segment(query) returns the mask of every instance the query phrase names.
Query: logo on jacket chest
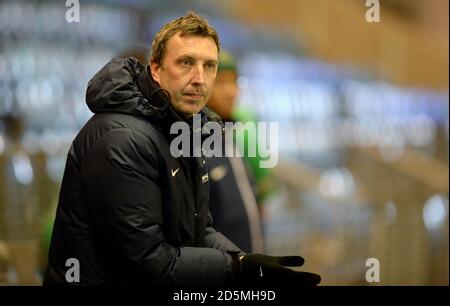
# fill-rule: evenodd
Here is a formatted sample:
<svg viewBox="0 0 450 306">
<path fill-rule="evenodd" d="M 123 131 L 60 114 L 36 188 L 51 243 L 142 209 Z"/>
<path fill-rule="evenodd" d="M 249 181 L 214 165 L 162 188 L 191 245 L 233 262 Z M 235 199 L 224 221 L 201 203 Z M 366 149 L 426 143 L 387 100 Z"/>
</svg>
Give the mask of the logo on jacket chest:
<svg viewBox="0 0 450 306">
<path fill-rule="evenodd" d="M 172 167 L 171 170 L 171 176 L 174 177 L 176 176 L 180 169 L 180 167 Z M 209 181 L 209 177 L 208 173 L 206 173 L 201 176 L 201 180 L 203 184 Z"/>
<path fill-rule="evenodd" d="M 180 168 L 175 168 L 177 169 L 172 169 L 171 172 L 173 178 L 175 175 L 176 175 Z"/>
<path fill-rule="evenodd" d="M 203 175 L 202 178 L 202 183 L 204 183 L 208 182 L 209 178 L 208 174 L 207 173 Z"/>
</svg>

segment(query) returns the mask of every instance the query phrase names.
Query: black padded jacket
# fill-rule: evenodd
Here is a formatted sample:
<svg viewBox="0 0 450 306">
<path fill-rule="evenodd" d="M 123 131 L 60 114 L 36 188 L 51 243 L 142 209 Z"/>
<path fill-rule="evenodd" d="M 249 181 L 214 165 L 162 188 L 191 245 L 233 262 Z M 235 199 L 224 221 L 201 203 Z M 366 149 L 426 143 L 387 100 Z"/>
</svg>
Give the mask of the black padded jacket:
<svg viewBox="0 0 450 306">
<path fill-rule="evenodd" d="M 241 250 L 220 233 L 214 230 L 208 208 L 208 178 L 204 157 L 173 157 L 170 153 L 170 140 L 176 136 L 169 133 L 171 123 L 181 120 L 170 105 L 168 94 L 153 81 L 147 69 L 134 58 L 115 58 L 104 66 L 89 82 L 86 94 L 87 105 L 94 114 L 77 135 L 69 150 L 61 188 L 49 254 L 49 261 L 43 285 L 132 286 L 215 286 L 226 285 L 233 281 L 235 273 L 233 269 L 236 256 Z M 79 264 L 79 279 L 67 278 L 67 273 L 73 273 L 70 258 L 76 259 Z M 209 119 L 202 110 L 202 123 Z"/>
</svg>

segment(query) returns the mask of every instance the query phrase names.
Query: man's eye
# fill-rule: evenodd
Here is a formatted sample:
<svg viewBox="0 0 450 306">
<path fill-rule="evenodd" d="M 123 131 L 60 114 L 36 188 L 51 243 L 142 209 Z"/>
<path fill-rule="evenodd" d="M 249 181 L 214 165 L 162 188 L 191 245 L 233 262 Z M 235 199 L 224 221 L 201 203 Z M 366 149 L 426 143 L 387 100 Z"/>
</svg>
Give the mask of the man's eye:
<svg viewBox="0 0 450 306">
<path fill-rule="evenodd" d="M 216 67 L 216 65 L 212 63 L 208 63 L 207 65 L 206 63 L 206 68 L 210 70 L 214 70 Z"/>
<path fill-rule="evenodd" d="M 181 63 L 182 65 L 187 66 L 191 65 L 192 63 L 192 61 L 188 59 L 184 59 L 186 60 L 182 60 Z"/>
</svg>

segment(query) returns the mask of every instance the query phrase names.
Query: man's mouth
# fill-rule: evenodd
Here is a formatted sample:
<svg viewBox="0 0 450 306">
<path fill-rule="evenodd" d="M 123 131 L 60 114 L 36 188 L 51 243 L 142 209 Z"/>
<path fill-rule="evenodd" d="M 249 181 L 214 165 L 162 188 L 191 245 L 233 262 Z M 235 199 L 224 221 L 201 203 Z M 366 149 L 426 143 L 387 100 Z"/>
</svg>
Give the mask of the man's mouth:
<svg viewBox="0 0 450 306">
<path fill-rule="evenodd" d="M 194 99 L 199 99 L 203 97 L 205 95 L 198 93 L 186 93 L 183 95 L 191 98 Z"/>
</svg>

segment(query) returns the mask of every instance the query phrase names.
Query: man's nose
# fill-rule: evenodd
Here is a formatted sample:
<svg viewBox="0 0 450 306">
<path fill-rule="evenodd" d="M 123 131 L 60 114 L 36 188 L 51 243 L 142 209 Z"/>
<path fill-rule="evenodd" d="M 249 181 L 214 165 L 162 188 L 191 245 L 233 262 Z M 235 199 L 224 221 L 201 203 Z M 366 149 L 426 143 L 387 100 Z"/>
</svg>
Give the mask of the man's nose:
<svg viewBox="0 0 450 306">
<path fill-rule="evenodd" d="M 204 85 L 205 83 L 205 73 L 204 69 L 202 65 L 196 65 L 193 70 L 192 83 L 197 86 Z"/>
</svg>

